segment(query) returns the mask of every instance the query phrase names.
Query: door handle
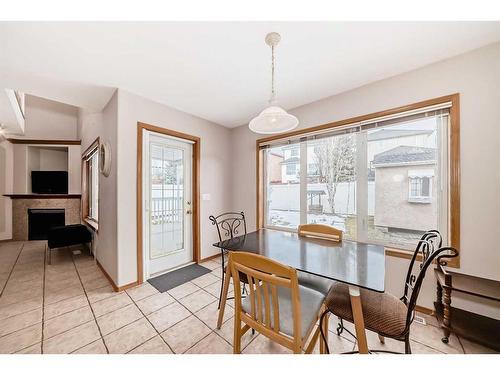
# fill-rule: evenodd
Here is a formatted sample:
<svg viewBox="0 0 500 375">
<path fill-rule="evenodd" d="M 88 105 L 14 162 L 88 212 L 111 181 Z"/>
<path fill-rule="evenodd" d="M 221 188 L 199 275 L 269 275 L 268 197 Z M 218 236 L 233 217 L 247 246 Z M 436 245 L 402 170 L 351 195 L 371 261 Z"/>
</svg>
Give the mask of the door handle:
<svg viewBox="0 0 500 375">
<path fill-rule="evenodd" d="M 188 210 L 187 209 L 186 214 L 192 214 L 192 210 Z"/>
</svg>

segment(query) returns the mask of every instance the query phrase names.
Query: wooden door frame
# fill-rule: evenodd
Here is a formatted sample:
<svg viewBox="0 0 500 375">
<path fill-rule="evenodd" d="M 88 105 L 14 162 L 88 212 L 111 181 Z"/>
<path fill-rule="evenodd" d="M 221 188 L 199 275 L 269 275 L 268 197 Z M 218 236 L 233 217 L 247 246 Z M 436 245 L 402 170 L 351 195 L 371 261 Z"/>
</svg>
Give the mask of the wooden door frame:
<svg viewBox="0 0 500 375">
<path fill-rule="evenodd" d="M 200 185 L 200 145 L 201 139 L 198 137 L 141 122 L 137 122 L 137 127 L 137 284 L 142 284 L 144 280 L 143 247 L 143 170 L 142 166 L 143 162 L 143 130 L 147 130 L 153 132 L 182 139 L 193 142 L 192 163 L 192 233 L 193 261 L 197 263 L 200 261 L 200 211 L 199 207 Z"/>
</svg>

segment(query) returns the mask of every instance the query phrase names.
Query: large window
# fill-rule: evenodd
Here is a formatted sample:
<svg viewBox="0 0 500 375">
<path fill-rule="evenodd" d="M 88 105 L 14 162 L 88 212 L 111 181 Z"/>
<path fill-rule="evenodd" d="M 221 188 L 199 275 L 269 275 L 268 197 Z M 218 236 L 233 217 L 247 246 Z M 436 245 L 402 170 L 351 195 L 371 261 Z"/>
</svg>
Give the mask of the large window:
<svg viewBox="0 0 500 375">
<path fill-rule="evenodd" d="M 99 140 L 96 140 L 83 155 L 83 161 L 82 165 L 83 169 L 82 194 L 82 200 L 83 204 L 82 217 L 88 224 L 97 229 L 99 218 Z"/>
<path fill-rule="evenodd" d="M 439 104 L 351 124 L 299 133 L 300 135 L 260 143 L 264 178 L 261 190 L 263 220 L 261 225 L 273 229 L 295 230 L 300 223 L 320 223 L 334 226 L 344 231 L 345 238 L 384 245 L 396 249 L 413 249 L 423 232 L 430 229 L 439 229 L 447 242 L 450 234 L 450 193 L 458 191 L 451 183 L 450 172 L 451 102 L 444 102 Z"/>
</svg>

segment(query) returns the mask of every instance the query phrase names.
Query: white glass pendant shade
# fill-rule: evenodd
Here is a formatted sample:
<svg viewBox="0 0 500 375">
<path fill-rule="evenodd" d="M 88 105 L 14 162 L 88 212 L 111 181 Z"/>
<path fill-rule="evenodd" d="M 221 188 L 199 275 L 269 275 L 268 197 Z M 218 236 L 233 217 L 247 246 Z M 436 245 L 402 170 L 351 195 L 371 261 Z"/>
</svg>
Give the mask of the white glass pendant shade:
<svg viewBox="0 0 500 375">
<path fill-rule="evenodd" d="M 298 119 L 294 116 L 289 114 L 282 108 L 276 105 L 275 74 L 275 67 L 274 50 L 282 38 L 278 33 L 272 32 L 267 34 L 265 40 L 266 44 L 271 47 L 272 64 L 271 67 L 271 96 L 269 102 L 270 106 L 265 109 L 256 117 L 251 120 L 249 124 L 250 130 L 256 133 L 265 134 L 272 134 L 284 132 L 294 129 L 299 123 Z"/>
<path fill-rule="evenodd" d="M 299 122 L 295 116 L 289 114 L 284 110 L 277 106 L 270 106 L 265 109 L 256 117 L 250 121 L 249 126 L 250 130 L 256 133 L 263 134 L 270 134 L 279 133 L 291 130 L 297 127 Z"/>
</svg>

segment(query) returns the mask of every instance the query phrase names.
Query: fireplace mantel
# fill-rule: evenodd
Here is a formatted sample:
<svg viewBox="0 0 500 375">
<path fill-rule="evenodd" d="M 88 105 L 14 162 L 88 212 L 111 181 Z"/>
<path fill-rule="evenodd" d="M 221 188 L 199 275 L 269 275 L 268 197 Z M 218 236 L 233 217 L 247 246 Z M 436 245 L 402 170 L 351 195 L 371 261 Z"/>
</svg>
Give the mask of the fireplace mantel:
<svg viewBox="0 0 500 375">
<path fill-rule="evenodd" d="M 81 199 L 81 194 L 4 194 L 5 197 L 8 197 L 12 199 Z"/>
</svg>

